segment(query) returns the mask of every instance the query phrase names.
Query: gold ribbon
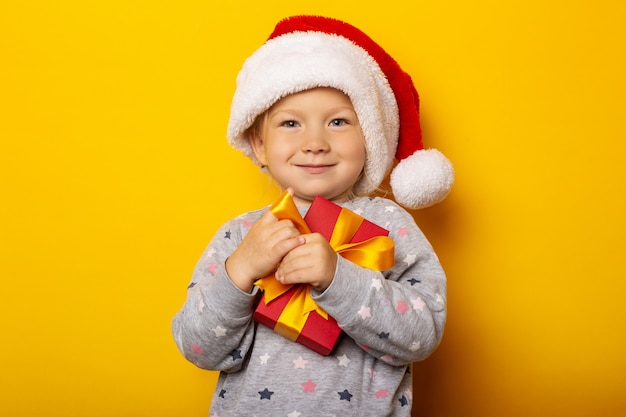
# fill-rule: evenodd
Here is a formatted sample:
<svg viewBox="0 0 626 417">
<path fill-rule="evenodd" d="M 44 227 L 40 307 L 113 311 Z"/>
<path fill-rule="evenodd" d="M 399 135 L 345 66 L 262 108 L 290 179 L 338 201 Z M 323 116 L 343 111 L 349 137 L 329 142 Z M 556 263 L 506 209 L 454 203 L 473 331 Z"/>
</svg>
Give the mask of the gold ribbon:
<svg viewBox="0 0 626 417">
<path fill-rule="evenodd" d="M 391 268 L 395 264 L 393 240 L 387 236 L 376 236 L 364 241 L 355 243 L 349 243 L 350 239 L 354 236 L 364 219 L 348 209 L 342 208 L 333 230 L 329 243 L 333 250 L 345 258 L 360 266 L 379 271 Z M 311 285 L 298 284 L 286 307 L 281 314 L 274 329 L 279 334 L 293 341 L 297 339 L 307 320 L 310 313 L 315 310 L 323 319 L 328 319 L 328 315 L 312 298 L 310 294 Z M 275 204 L 271 205 L 270 210 L 278 220 L 288 219 L 292 221 L 299 232 L 303 234 L 311 233 L 310 229 L 300 214 L 290 194 L 286 190 Z M 292 288 L 294 284 L 282 284 L 272 274 L 255 282 L 264 292 L 264 301 L 266 305 Z"/>
</svg>

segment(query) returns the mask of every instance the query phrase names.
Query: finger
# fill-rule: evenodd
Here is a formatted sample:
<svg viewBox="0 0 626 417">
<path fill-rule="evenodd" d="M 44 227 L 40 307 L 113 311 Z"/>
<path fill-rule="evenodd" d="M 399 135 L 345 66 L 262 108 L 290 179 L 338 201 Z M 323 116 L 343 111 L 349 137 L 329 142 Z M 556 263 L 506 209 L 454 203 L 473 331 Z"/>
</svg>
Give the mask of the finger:
<svg viewBox="0 0 626 417">
<path fill-rule="evenodd" d="M 286 254 L 280 263 L 277 271 L 282 278 L 292 280 L 298 276 L 296 274 L 300 271 L 304 271 L 309 270 L 315 267 L 315 257 L 311 256 L 309 250 L 302 244 L 296 246 Z"/>
<path fill-rule="evenodd" d="M 304 240 L 301 236 L 297 236 L 282 240 L 281 240 L 274 246 L 278 254 L 281 259 L 289 255 L 289 253 L 306 242 Z"/>
<path fill-rule="evenodd" d="M 282 262 L 277 269 L 275 274 L 276 278 L 282 283 L 287 284 L 294 284 L 299 283 L 301 284 L 310 283 L 314 278 L 313 272 L 315 271 L 313 267 L 309 266 L 301 265 L 297 267 L 293 264 L 285 265 L 284 266 Z"/>
</svg>

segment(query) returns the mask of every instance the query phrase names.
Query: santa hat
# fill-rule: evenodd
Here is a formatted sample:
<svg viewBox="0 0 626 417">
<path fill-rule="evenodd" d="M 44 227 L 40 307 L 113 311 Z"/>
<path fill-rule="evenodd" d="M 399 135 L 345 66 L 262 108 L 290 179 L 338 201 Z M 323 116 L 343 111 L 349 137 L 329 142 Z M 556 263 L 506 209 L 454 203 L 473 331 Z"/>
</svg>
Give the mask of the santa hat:
<svg viewBox="0 0 626 417">
<path fill-rule="evenodd" d="M 360 123 L 365 140 L 366 152 L 365 174 L 356 185 L 355 192 L 366 195 L 379 187 L 389 170 L 398 162 L 391 174 L 390 183 L 396 201 L 408 208 L 423 208 L 443 200 L 450 190 L 454 180 L 453 166 L 444 155 L 435 149 L 424 149 L 419 118 L 419 97 L 410 76 L 402 70 L 396 61 L 362 31 L 342 21 L 318 16 L 295 16 L 280 21 L 267 41 L 247 59 L 237 77 L 237 85 L 232 103 L 227 135 L 230 144 L 257 162 L 245 132 L 253 125 L 257 117 L 286 95 L 318 87 L 333 87 L 345 93 L 351 100 Z"/>
</svg>

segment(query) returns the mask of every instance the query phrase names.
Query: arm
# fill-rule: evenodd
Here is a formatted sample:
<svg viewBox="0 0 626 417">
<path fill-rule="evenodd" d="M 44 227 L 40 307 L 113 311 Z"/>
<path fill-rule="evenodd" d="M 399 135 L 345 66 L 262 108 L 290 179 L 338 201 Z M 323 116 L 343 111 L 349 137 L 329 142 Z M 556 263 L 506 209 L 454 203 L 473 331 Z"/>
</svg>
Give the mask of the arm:
<svg viewBox="0 0 626 417">
<path fill-rule="evenodd" d="M 243 361 L 235 359 L 239 356 L 244 357 L 252 342 L 254 330 L 252 315 L 257 296 L 256 292 L 244 292 L 231 281 L 225 270 L 225 262 L 241 241 L 245 231 L 244 220 L 253 221 L 252 212 L 246 219 L 230 221 L 220 228 L 202 255 L 195 268 L 188 290 L 186 301 L 173 320 L 174 339 L 179 349 L 188 360 L 201 368 L 231 372 L 237 371 Z"/>
<path fill-rule="evenodd" d="M 215 236 L 197 264 L 188 292 L 188 297 L 181 311 L 174 317 L 173 326 L 175 341 L 186 358 L 201 368 L 233 372 L 238 370 L 254 339 L 253 311 L 257 301 L 257 288 L 253 286 L 254 281 L 267 275 L 291 249 L 302 244 L 299 232 L 289 220 L 277 220 L 268 210 L 249 213 L 224 225 Z"/>
<path fill-rule="evenodd" d="M 386 224 L 379 223 L 388 229 L 395 244 L 396 265 L 391 269 L 382 273 L 362 268 L 340 257 L 338 261 L 334 279 L 326 291 L 315 293 L 314 297 L 318 304 L 337 320 L 343 330 L 370 354 L 390 363 L 400 365 L 426 358 L 438 345 L 442 336 L 446 318 L 446 281 L 444 272 L 431 246 L 410 215 L 400 207 L 386 200 L 377 201 L 379 206 L 393 207 L 393 211 L 384 214 Z M 382 207 L 364 208 L 364 217 L 375 219 Z"/>
</svg>

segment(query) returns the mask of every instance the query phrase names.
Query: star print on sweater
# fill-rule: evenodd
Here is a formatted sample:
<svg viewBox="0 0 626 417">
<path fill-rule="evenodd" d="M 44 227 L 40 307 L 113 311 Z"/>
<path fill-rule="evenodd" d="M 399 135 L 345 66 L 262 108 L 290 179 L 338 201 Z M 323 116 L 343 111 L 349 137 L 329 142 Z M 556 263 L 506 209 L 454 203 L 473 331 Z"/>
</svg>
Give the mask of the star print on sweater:
<svg viewBox="0 0 626 417">
<path fill-rule="evenodd" d="M 303 388 L 303 392 L 315 392 L 315 388 L 317 387 L 317 384 L 313 383 L 309 378 L 309 380 L 301 384 Z"/>
<path fill-rule="evenodd" d="M 306 365 L 308 362 L 308 361 L 303 359 L 302 356 L 299 356 L 298 359 L 291 361 L 294 363 L 294 367 L 297 369 L 305 369 Z"/>
<path fill-rule="evenodd" d="M 271 400 L 271 396 L 275 393 L 271 391 L 269 391 L 266 387 L 263 391 L 259 391 L 258 393 L 260 396 L 260 400 L 266 399 Z"/>
<path fill-rule="evenodd" d="M 374 394 L 376 398 L 386 398 L 388 395 L 388 390 L 385 390 L 381 389 Z"/>
<path fill-rule="evenodd" d="M 216 326 L 218 327 L 211 329 L 213 333 L 214 333 L 216 337 L 222 337 L 226 335 L 226 329 L 220 326 Z"/>
<path fill-rule="evenodd" d="M 381 279 L 377 278 L 373 278 L 372 281 L 371 287 L 375 288 L 378 292 L 382 287 L 382 283 Z"/>
<path fill-rule="evenodd" d="M 340 398 L 340 400 L 346 400 L 350 403 L 351 399 L 353 396 L 354 395 L 350 394 L 348 390 L 344 390 L 343 392 L 336 392 L 339 394 Z"/>
<path fill-rule="evenodd" d="M 350 361 L 350 360 L 345 354 L 336 358 L 339 360 L 339 366 L 348 367 L 348 365 Z"/>
<path fill-rule="evenodd" d="M 411 300 L 413 305 L 413 309 L 416 310 L 423 311 L 426 305 L 423 300 L 419 297 L 418 297 L 415 299 Z"/>
<path fill-rule="evenodd" d="M 370 317 L 371 317 L 371 310 L 369 307 L 363 306 L 362 306 L 359 311 L 358 313 L 360 317 L 364 320 Z"/>
<path fill-rule="evenodd" d="M 406 302 L 402 300 L 397 302 L 396 310 L 402 315 L 404 315 L 409 309 L 409 308 Z"/>
<path fill-rule="evenodd" d="M 442 295 L 438 293 L 436 295 L 436 300 L 439 304 L 443 305 L 444 303 L 444 299 Z"/>
<path fill-rule="evenodd" d="M 414 264 L 416 260 L 416 255 L 414 254 L 407 254 L 403 260 L 404 264 L 405 262 L 407 266 L 410 266 Z"/>
<path fill-rule="evenodd" d="M 241 352 L 241 350 L 239 349 L 234 349 L 230 354 L 233 360 L 234 361 L 238 359 L 242 359 Z"/>
<path fill-rule="evenodd" d="M 387 363 L 391 364 L 393 361 L 394 360 L 392 356 L 387 354 L 381 357 L 381 360 Z"/>
<path fill-rule="evenodd" d="M 259 357 L 261 366 L 262 365 L 267 365 L 268 361 L 270 357 L 270 355 L 266 353 L 260 356 Z"/>
</svg>

